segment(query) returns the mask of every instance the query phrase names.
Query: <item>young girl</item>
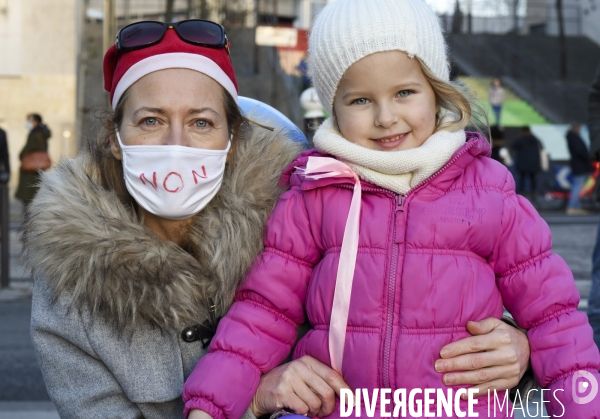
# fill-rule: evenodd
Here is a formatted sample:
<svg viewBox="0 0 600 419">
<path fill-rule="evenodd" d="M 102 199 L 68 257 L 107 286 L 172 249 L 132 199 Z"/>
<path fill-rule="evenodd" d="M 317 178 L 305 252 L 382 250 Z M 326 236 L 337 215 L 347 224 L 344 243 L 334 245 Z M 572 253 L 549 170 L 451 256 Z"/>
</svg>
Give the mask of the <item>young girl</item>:
<svg viewBox="0 0 600 419">
<path fill-rule="evenodd" d="M 306 312 L 312 328 L 296 347 L 294 357 L 309 355 L 336 368 L 352 389 L 366 389 L 371 398 L 375 389 L 421 389 L 420 403 L 425 389 L 457 389 L 432 367 L 444 345 L 468 336 L 465 326 L 470 319 L 502 315 L 504 305 L 528 332 L 533 370 L 539 383 L 552 391 L 545 392 L 547 413 L 565 418 L 600 419 L 600 398 L 578 398 L 593 392 L 600 360 L 586 316 L 577 309 L 579 294 L 566 263 L 551 251 L 550 229 L 527 201 L 515 194 L 514 180 L 505 167 L 489 158 L 490 144 L 478 134 L 463 131 L 471 118 L 471 107 L 463 94 L 450 83 L 446 48 L 437 17 L 422 0 L 338 0 L 328 5 L 316 20 L 309 40 L 314 85 L 331 118 L 315 133 L 314 142 L 317 149 L 300 155 L 281 177 L 292 188 L 281 197 L 268 223 L 264 249 L 237 294 L 237 301 L 220 324 L 209 354 L 201 359 L 185 386 L 186 412 L 197 408 L 216 418 L 239 418 L 249 405 L 262 373 L 278 365 L 287 354 Z M 512 417 L 507 406 L 488 411 L 493 396 L 478 399 L 473 411 L 480 417 Z M 577 376 L 586 375 L 593 388 L 582 394 Z M 389 404 L 385 413 L 377 402 L 375 418 L 391 413 Z M 458 411 L 468 412 L 465 400 Z M 338 406 L 331 417 L 342 415 Z"/>
</svg>

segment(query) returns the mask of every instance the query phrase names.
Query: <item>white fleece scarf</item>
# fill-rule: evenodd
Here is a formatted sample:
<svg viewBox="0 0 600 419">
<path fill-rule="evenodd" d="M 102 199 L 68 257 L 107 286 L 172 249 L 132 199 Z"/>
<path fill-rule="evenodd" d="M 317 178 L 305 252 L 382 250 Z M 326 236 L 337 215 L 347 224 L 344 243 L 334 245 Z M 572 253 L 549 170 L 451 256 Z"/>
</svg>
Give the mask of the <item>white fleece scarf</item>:
<svg viewBox="0 0 600 419">
<path fill-rule="evenodd" d="M 318 151 L 327 154 L 331 154 L 348 165 L 364 180 L 391 191 L 403 195 L 438 171 L 466 141 L 466 135 L 464 130 L 454 131 L 438 131 L 431 136 L 419 147 L 407 150 L 393 151 L 381 151 L 364 148 L 343 138 L 333 125 L 332 119 L 328 118 L 319 128 L 313 137 L 314 144 Z"/>
</svg>

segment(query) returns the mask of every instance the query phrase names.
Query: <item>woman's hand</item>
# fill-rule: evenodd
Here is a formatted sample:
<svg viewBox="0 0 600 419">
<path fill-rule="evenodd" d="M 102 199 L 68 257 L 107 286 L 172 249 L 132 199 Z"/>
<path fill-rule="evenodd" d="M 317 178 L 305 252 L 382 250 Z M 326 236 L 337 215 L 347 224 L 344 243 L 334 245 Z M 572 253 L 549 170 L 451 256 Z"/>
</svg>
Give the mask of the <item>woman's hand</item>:
<svg viewBox="0 0 600 419">
<path fill-rule="evenodd" d="M 505 390 L 516 386 L 527 369 L 529 364 L 530 350 L 528 339 L 525 333 L 495 318 L 487 318 L 479 322 L 467 322 L 467 329 L 473 336 L 448 344 L 442 348 L 440 354 L 441 358 L 435 362 L 435 369 L 439 372 L 446 372 L 443 377 L 444 383 L 448 385 L 471 384 L 480 391 L 474 395 L 478 397 L 487 395 L 488 390 Z"/>
<path fill-rule="evenodd" d="M 196 410 L 191 410 L 188 416 L 188 419 L 212 419 L 212 417 L 207 413 L 201 410 L 194 409 Z"/>
<path fill-rule="evenodd" d="M 261 377 L 261 381 L 250 407 L 256 417 L 285 408 L 298 414 L 310 417 L 321 417 L 330 415 L 335 407 L 335 394 L 339 396 L 341 388 L 349 388 L 340 374 L 326 365 L 309 356 L 305 356 L 289 363 L 279 366 Z"/>
</svg>

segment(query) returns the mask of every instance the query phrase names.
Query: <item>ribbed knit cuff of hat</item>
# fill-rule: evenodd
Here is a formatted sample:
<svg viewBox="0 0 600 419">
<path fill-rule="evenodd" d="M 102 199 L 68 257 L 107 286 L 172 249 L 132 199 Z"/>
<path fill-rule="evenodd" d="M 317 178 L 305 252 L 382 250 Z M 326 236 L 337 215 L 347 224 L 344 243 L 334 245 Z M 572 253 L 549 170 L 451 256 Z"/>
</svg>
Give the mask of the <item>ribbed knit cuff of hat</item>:
<svg viewBox="0 0 600 419">
<path fill-rule="evenodd" d="M 443 167 L 460 147 L 465 144 L 466 136 L 464 130 L 454 131 L 438 131 L 431 136 L 419 147 L 405 150 L 393 151 L 382 151 L 369 149 L 346 140 L 333 125 L 332 118 L 328 118 L 319 128 L 313 139 L 315 147 L 324 154 L 331 154 L 348 165 L 364 180 L 399 194 L 404 195 Z"/>
</svg>

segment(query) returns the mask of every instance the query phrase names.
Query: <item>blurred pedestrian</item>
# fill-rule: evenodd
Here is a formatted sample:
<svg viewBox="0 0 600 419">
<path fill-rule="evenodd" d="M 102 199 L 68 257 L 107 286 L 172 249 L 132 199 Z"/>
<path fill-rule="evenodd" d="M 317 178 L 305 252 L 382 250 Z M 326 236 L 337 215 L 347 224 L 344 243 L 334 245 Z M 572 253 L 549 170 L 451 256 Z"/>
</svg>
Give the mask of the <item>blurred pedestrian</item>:
<svg viewBox="0 0 600 419">
<path fill-rule="evenodd" d="M 304 90 L 300 97 L 300 103 L 304 111 L 304 133 L 311 147 L 313 143 L 312 140 L 315 132 L 323 122 L 326 116 L 324 108 L 319 99 L 314 87 L 309 87 L 308 89 Z"/>
<path fill-rule="evenodd" d="M 10 176 L 10 165 L 6 132 L 0 128 L 0 182 L 5 183 L 9 182 Z"/>
<path fill-rule="evenodd" d="M 574 122 L 570 127 L 566 137 L 571 158 L 570 163 L 572 177 L 571 188 L 571 196 L 568 204 L 567 215 L 583 215 L 588 214 L 588 211 L 582 209 L 579 195 L 588 177 L 594 171 L 588 149 L 580 135 L 580 124 Z"/>
<path fill-rule="evenodd" d="M 452 19 L 452 33 L 454 34 L 458 34 L 462 33 L 462 31 L 464 15 L 460 7 L 459 1 L 457 0 L 455 3 L 455 7 Z"/>
<path fill-rule="evenodd" d="M 42 118 L 39 114 L 34 113 L 27 115 L 26 126 L 29 131 L 27 141 L 19 156 L 21 164 L 19 183 L 17 191 L 15 196 L 22 201 L 24 205 L 28 205 L 35 195 L 38 189 L 38 184 L 40 177 L 37 169 L 29 167 L 26 163 L 32 159 L 36 160 L 44 155 L 44 151 L 47 159 L 48 140 L 51 136 L 51 133 L 47 126 L 43 124 Z M 44 170 L 49 168 L 38 163 L 37 166 Z"/>
<path fill-rule="evenodd" d="M 488 98 L 493 111 L 495 117 L 495 121 L 496 125 L 501 126 L 501 112 L 503 104 L 505 100 L 505 90 L 500 79 L 498 78 L 494 78 L 491 83 L 488 94 Z"/>
<path fill-rule="evenodd" d="M 542 168 L 541 165 L 541 155 L 542 145 L 538 138 L 533 135 L 530 128 L 527 126 L 521 129 L 521 136 L 513 143 L 513 148 L 516 152 L 516 170 L 518 174 L 518 183 L 517 192 L 535 202 L 537 195 L 537 177 Z M 529 185 L 526 184 L 529 179 Z"/>
<path fill-rule="evenodd" d="M 490 128 L 490 132 L 492 141 L 492 152 L 491 157 L 504 165 L 511 171 L 514 164 L 509 151 L 504 145 L 504 131 L 499 125 L 495 125 Z"/>
<path fill-rule="evenodd" d="M 597 345 L 600 349 L 600 225 L 599 223 L 597 236 L 593 256 L 592 283 L 589 297 L 588 298 L 588 317 L 594 331 L 594 339 Z M 590 92 L 588 106 L 588 126 L 590 137 L 590 155 L 596 161 L 600 161 L 600 63 L 599 63 Z M 597 184 L 594 193 L 594 197 L 599 197 L 598 193 L 600 185 Z"/>
<path fill-rule="evenodd" d="M 301 76 L 302 86 L 302 91 L 304 91 L 310 87 L 311 85 L 311 80 L 309 75 L 308 74 L 308 66 L 307 59 L 305 56 L 300 62 L 296 68 L 300 72 Z"/>
</svg>

